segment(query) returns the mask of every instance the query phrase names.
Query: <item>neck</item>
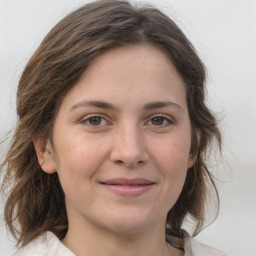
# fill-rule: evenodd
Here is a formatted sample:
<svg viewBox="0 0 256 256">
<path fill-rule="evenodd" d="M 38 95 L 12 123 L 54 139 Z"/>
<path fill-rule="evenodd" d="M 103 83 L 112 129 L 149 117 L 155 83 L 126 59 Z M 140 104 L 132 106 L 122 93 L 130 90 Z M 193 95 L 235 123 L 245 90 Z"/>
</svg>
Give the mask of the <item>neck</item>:
<svg viewBox="0 0 256 256">
<path fill-rule="evenodd" d="M 69 225 L 69 229 L 66 236 L 62 242 L 78 256 L 89 255 L 87 256 L 96 255 L 106 256 L 109 255 L 132 256 L 138 255 L 143 256 L 153 256 L 157 255 L 162 256 L 173 256 L 180 255 L 175 249 L 168 246 L 165 240 L 165 222 L 159 223 L 152 228 L 134 233 L 126 233 L 110 231 L 103 228 L 95 226 L 90 223 L 86 223 L 86 225 L 77 225 L 71 222 Z"/>
</svg>

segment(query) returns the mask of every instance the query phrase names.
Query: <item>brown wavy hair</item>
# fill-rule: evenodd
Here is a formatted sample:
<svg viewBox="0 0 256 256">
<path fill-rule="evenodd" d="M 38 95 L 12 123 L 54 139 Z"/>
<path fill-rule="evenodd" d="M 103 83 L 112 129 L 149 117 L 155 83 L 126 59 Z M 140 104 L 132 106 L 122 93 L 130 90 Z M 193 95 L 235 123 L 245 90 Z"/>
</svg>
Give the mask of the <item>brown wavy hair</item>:
<svg viewBox="0 0 256 256">
<path fill-rule="evenodd" d="M 20 79 L 17 92 L 17 108 L 18 120 L 9 149 L 0 169 L 5 173 L 2 188 L 8 195 L 5 206 L 5 220 L 11 232 L 17 240 L 18 244 L 25 245 L 45 231 L 51 231 L 60 239 L 64 238 L 68 227 L 68 223 L 64 195 L 57 174 L 47 174 L 43 172 L 38 162 L 32 139 L 40 138 L 45 141 L 51 137 L 54 119 L 63 98 L 76 83 L 93 59 L 103 53 L 114 48 L 132 44 L 150 44 L 161 48 L 170 58 L 185 83 L 188 108 L 192 131 L 191 154 L 197 157 L 194 166 L 188 170 L 184 187 L 176 203 L 168 214 L 166 224 L 169 236 L 183 238 L 182 226 L 188 217 L 193 220 L 194 224 L 193 234 L 196 235 L 204 227 L 205 213 L 205 205 L 209 189 L 213 187 L 218 209 L 219 199 L 213 177 L 206 164 L 207 152 L 214 138 L 218 140 L 216 144 L 221 145 L 221 136 L 214 116 L 205 104 L 205 87 L 206 73 L 205 68 L 192 45 L 183 33 L 172 20 L 156 8 L 149 6 L 137 7 L 126 1 L 110 0 L 101 0 L 85 5 L 69 14 L 52 29 L 42 42 L 26 66 Z M 173 239 L 170 243 L 177 247 L 181 246 Z"/>
</svg>

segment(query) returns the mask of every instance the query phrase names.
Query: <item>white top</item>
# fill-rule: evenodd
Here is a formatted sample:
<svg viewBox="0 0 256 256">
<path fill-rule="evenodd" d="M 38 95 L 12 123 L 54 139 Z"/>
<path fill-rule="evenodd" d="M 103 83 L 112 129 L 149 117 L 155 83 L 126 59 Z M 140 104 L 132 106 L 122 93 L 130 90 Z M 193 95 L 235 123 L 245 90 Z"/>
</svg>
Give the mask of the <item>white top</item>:
<svg viewBox="0 0 256 256">
<path fill-rule="evenodd" d="M 75 254 L 68 249 L 52 232 L 46 232 L 36 239 L 31 242 L 27 245 L 21 248 L 12 255 L 14 256 L 54 256 L 75 256 Z M 227 256 L 227 255 L 214 248 L 208 246 L 201 243 L 197 241 L 193 238 L 185 238 L 185 244 L 184 249 L 185 253 L 184 256 Z"/>
</svg>

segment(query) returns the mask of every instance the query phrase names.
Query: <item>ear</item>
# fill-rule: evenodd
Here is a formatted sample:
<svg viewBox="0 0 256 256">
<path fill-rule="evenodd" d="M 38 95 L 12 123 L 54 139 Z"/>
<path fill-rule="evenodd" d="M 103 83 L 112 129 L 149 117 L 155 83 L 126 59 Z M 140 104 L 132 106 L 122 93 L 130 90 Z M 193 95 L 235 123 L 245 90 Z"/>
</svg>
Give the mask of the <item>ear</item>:
<svg viewBox="0 0 256 256">
<path fill-rule="evenodd" d="M 197 149 L 200 142 L 200 132 L 197 130 L 192 129 L 191 142 L 191 146 L 188 160 L 187 169 L 192 168 L 195 163 L 198 156 L 198 152 L 196 152 L 195 153 L 195 148 Z M 194 149 L 194 150 L 192 150 L 192 146 Z M 194 151 L 193 153 L 191 152 Z"/>
<path fill-rule="evenodd" d="M 39 164 L 44 172 L 51 174 L 56 172 L 56 164 L 52 147 L 50 142 L 48 139 L 46 142 L 41 139 L 34 139 L 33 141 Z"/>
<path fill-rule="evenodd" d="M 197 154 L 189 154 L 188 162 L 187 167 L 187 169 L 191 168 L 191 166 L 192 168 L 195 163 L 197 156 Z"/>
</svg>

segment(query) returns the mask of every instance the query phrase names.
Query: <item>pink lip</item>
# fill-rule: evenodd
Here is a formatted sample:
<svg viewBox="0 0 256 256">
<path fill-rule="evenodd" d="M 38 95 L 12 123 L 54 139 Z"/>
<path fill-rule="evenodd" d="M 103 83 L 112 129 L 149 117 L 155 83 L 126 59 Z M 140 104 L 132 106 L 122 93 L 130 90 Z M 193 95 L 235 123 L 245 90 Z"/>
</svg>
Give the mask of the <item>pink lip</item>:
<svg viewBox="0 0 256 256">
<path fill-rule="evenodd" d="M 99 183 L 101 184 L 108 189 L 113 192 L 119 195 L 126 196 L 137 196 L 141 195 L 151 189 L 155 184 L 155 183 L 149 180 L 145 179 L 138 178 L 136 179 L 131 179 L 120 178 L 116 179 L 112 179 Z"/>
</svg>

